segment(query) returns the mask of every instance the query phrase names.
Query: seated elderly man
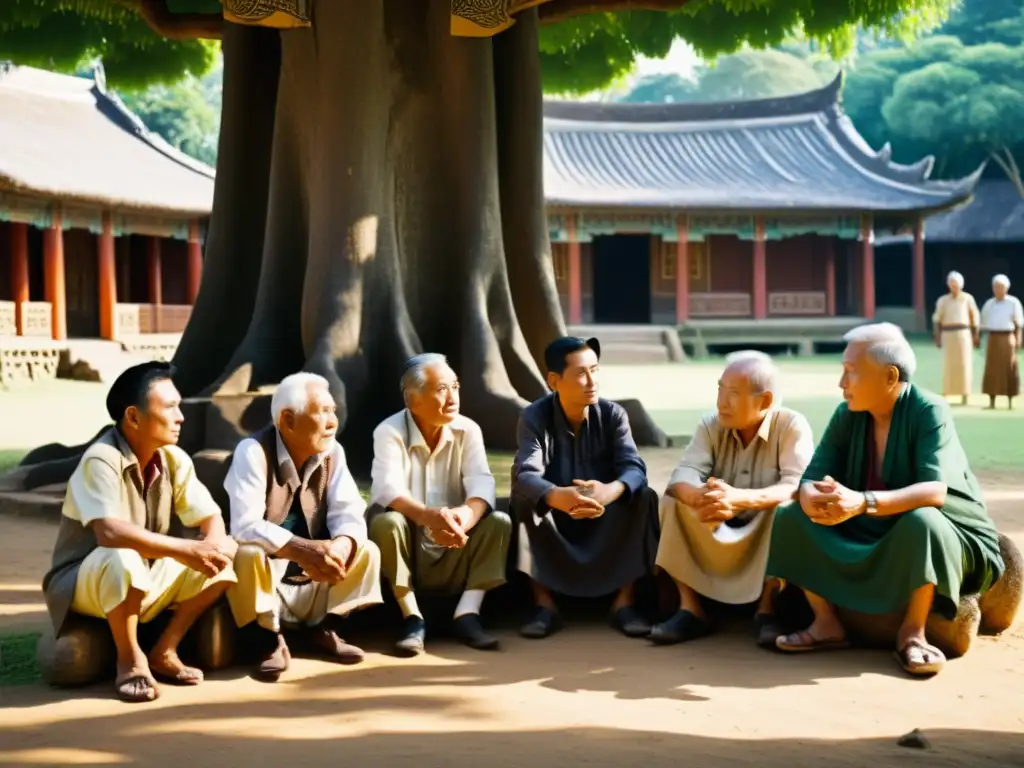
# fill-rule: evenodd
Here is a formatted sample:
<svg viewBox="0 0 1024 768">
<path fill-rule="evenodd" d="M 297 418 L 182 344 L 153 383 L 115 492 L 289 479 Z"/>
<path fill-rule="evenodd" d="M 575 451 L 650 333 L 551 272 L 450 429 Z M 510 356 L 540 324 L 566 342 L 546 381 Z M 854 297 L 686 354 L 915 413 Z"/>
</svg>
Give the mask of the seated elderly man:
<svg viewBox="0 0 1024 768">
<path fill-rule="evenodd" d="M 846 635 L 832 604 L 874 615 L 904 610 L 904 618 L 895 641 L 898 661 L 906 672 L 916 675 L 934 674 L 944 666 L 945 656 L 925 639 L 925 625 L 931 611 L 953 619 L 961 595 L 983 593 L 998 580 L 1004 568 L 995 529 L 984 504 L 978 482 L 970 469 L 946 402 L 910 383 L 917 363 L 912 349 L 896 326 L 881 324 L 860 327 L 847 334 L 840 385 L 845 401 L 835 411 L 800 484 L 799 501 L 779 508 L 775 517 L 767 573 L 803 588 L 815 616 L 808 629 L 776 639 L 779 650 L 801 652 L 847 646 Z"/>
<path fill-rule="evenodd" d="M 409 360 L 400 385 L 407 407 L 385 420 L 375 429 L 371 496 L 370 535 L 381 551 L 383 573 L 390 584 L 406 621 L 395 648 L 405 656 L 423 652 L 426 629 L 414 589 L 462 593 L 454 614 L 454 633 L 470 647 L 480 650 L 496 649 L 499 640 L 484 631 L 479 616 L 485 592 L 503 584 L 512 522 L 506 514 L 495 510 L 495 482 L 488 464 L 481 430 L 474 422 L 459 413 L 459 380 L 442 354 L 423 354 Z"/>
<path fill-rule="evenodd" d="M 655 564 L 675 580 L 680 594 L 680 611 L 652 629 L 650 640 L 663 645 L 691 640 L 708 634 L 713 629 L 703 610 L 701 596 L 732 604 L 747 604 L 760 599 L 754 618 L 760 644 L 775 643 L 773 600 L 779 583 L 764 580 L 774 512 L 779 504 L 791 499 L 814 450 L 811 428 L 803 416 L 776 403 L 777 373 L 771 357 L 755 351 L 731 355 L 718 384 L 717 411 L 703 417 L 673 474 L 661 507 L 662 532 Z"/>
<path fill-rule="evenodd" d="M 365 657 L 362 650 L 345 642 L 340 636 L 340 620 L 351 612 L 381 602 L 379 583 L 379 551 L 367 538 L 365 506 L 336 437 L 338 422 L 335 404 L 326 380 L 316 374 L 296 373 L 280 381 L 271 402 L 273 424 L 238 444 L 224 486 L 230 500 L 231 532 L 240 545 L 236 558 L 237 586 L 227 594 L 238 627 L 257 622 L 266 644 L 258 669 L 259 678 L 274 682 L 288 669 L 291 653 L 282 629 L 300 631 L 315 649 L 340 663 L 357 663 Z"/>
<path fill-rule="evenodd" d="M 182 422 L 181 398 L 171 379 L 175 370 L 168 363 L 150 362 L 127 369 L 114 381 L 106 400 L 107 411 L 116 424 L 88 447 L 69 481 L 51 567 L 42 585 L 57 636 L 70 613 L 106 619 L 113 635 L 117 660 L 115 687 L 119 698 L 127 702 L 151 702 L 160 694 L 154 677 L 178 684 L 195 685 L 204 679 L 200 670 L 184 665 L 176 653 L 180 641 L 200 616 L 215 603 L 235 579 L 232 562 L 237 546 L 226 534 L 221 514 L 207 489 L 197 479 L 189 455 L 176 447 Z M 147 657 L 138 641 L 138 626 L 173 608 L 172 618 Z M 184 528 L 197 528 L 201 538 L 184 538 Z"/>
<path fill-rule="evenodd" d="M 634 583 L 653 569 L 659 529 L 656 493 L 647 486 L 646 466 L 637 450 L 624 408 L 598 396 L 600 346 L 597 339 L 565 337 L 553 341 L 545 351 L 547 382 L 553 392 L 524 409 L 518 428 L 518 452 L 513 464 L 512 512 L 521 529 L 519 569 L 531 577 L 536 609 L 520 631 L 525 638 L 544 638 L 561 625 L 552 591 L 576 597 L 594 597 L 616 592 L 611 611 L 611 625 L 629 637 L 647 637 L 651 625 L 634 609 Z"/>
</svg>

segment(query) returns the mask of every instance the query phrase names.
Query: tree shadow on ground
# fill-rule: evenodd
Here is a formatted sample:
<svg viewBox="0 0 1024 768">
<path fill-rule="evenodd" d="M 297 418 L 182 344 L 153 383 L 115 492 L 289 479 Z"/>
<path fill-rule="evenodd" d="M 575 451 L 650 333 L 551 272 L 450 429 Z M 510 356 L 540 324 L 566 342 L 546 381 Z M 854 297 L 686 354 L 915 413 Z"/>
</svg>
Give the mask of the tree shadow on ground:
<svg viewBox="0 0 1024 768">
<path fill-rule="evenodd" d="M 920 750 L 898 747 L 896 736 L 853 740 L 779 739 L 725 739 L 651 731 L 580 727 L 571 729 L 487 731 L 339 734 L 335 717 L 316 730 L 307 724 L 299 731 L 286 719 L 298 711 L 329 716 L 348 711 L 343 702 L 246 703 L 236 707 L 191 706 L 173 709 L 137 709 L 116 718 L 78 721 L 74 726 L 21 729 L 3 738 L 0 765 L 62 766 L 73 760 L 103 764 L 156 765 L 182 761 L 192 768 L 231 765 L 285 765 L 295 768 L 344 764 L 377 766 L 414 764 L 423 768 L 486 764 L 490 768 L 531 765 L 548 766 L 579 765 L 598 766 L 644 765 L 649 768 L 675 767 L 684 762 L 696 765 L 738 765 L 771 768 L 813 764 L 833 768 L 904 766 L 915 759 L 934 767 L 1024 764 L 1024 734 L 958 730 L 927 731 L 930 747 Z M 218 717 L 267 719 L 265 727 L 244 726 L 241 732 L 203 732 Z M 402 716 L 400 703 L 389 699 L 394 716 Z M 374 707 L 373 699 L 353 702 L 361 708 Z M 381 731 L 394 726 L 394 721 L 381 721 Z M 418 698 L 416 708 L 429 703 Z M 442 700 L 433 704 L 444 707 L 450 704 Z"/>
</svg>

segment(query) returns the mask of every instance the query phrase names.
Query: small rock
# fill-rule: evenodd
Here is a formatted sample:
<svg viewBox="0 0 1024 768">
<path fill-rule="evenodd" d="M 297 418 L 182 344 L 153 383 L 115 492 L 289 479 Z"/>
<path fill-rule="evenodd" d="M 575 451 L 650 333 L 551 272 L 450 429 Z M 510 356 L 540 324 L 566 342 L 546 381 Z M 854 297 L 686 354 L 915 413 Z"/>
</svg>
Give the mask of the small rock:
<svg viewBox="0 0 1024 768">
<path fill-rule="evenodd" d="M 919 749 L 930 749 L 931 746 L 929 740 L 923 735 L 919 729 L 915 729 L 900 738 L 897 743 L 900 747 Z"/>
</svg>

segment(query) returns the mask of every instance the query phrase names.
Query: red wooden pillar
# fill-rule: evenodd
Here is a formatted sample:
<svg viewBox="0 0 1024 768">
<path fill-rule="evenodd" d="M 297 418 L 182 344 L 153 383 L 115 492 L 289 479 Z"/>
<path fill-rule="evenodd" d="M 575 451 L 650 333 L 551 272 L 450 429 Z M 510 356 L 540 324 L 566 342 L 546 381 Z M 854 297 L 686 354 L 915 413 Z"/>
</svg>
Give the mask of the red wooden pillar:
<svg viewBox="0 0 1024 768">
<path fill-rule="evenodd" d="M 113 340 L 117 337 L 116 318 L 117 294 L 115 245 L 110 212 L 103 212 L 102 217 L 102 230 L 98 237 L 98 272 L 100 337 L 104 339 Z"/>
<path fill-rule="evenodd" d="M 833 240 L 829 238 L 824 240 L 825 274 L 826 310 L 827 316 L 834 317 L 836 314 L 836 289 L 835 266 L 835 244 Z"/>
<path fill-rule="evenodd" d="M 678 324 L 682 324 L 688 321 L 689 317 L 690 295 L 690 288 L 689 283 L 690 271 L 688 257 L 688 217 L 680 216 L 677 221 L 676 266 L 676 319 Z"/>
<path fill-rule="evenodd" d="M 199 237 L 199 222 L 194 220 L 189 222 L 187 278 L 189 301 L 194 304 L 199 291 L 203 266 L 202 259 L 202 247 Z"/>
<path fill-rule="evenodd" d="M 152 235 L 148 240 L 147 264 L 148 272 L 148 295 L 149 303 L 153 305 L 153 332 L 161 332 L 162 278 L 161 253 L 161 238 Z"/>
<path fill-rule="evenodd" d="M 873 220 L 871 214 L 865 214 L 862 218 L 861 225 L 862 265 L 862 278 L 863 316 L 868 319 L 873 319 L 875 315 L 875 272 L 873 243 L 874 239 Z"/>
<path fill-rule="evenodd" d="M 28 225 L 20 222 L 11 222 L 10 227 L 11 279 L 12 299 L 15 303 L 16 326 L 18 335 L 24 335 L 23 320 L 22 316 L 24 309 L 23 305 L 30 300 L 28 258 Z"/>
<path fill-rule="evenodd" d="M 567 219 L 568 255 L 568 300 L 569 310 L 568 325 L 579 325 L 582 320 L 581 251 L 577 229 L 577 215 L 570 215 Z"/>
<path fill-rule="evenodd" d="M 763 319 L 767 317 L 767 300 L 765 222 L 761 216 L 755 218 L 755 225 L 753 259 L 753 315 L 755 319 Z"/>
<path fill-rule="evenodd" d="M 913 304 L 915 316 L 915 329 L 923 332 L 926 328 L 925 281 L 924 221 L 922 217 L 918 217 L 914 229 L 913 251 L 912 255 L 913 263 Z"/>
<path fill-rule="evenodd" d="M 44 263 L 44 286 L 46 299 L 51 305 L 51 331 L 53 340 L 64 340 L 67 336 L 65 272 L 62 216 L 58 211 L 54 216 L 50 227 L 43 232 Z"/>
</svg>

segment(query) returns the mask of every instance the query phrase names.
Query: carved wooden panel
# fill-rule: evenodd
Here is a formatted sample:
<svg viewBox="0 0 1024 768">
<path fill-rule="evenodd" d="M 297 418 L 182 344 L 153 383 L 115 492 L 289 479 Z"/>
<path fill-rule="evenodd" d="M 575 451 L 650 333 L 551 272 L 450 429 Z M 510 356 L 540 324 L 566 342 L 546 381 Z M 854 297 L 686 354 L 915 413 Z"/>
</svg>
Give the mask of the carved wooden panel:
<svg viewBox="0 0 1024 768">
<path fill-rule="evenodd" d="M 694 317 L 746 317 L 751 315 L 751 295 L 747 293 L 736 293 L 713 292 L 709 293 L 692 293 L 690 297 L 690 314 Z"/>
<path fill-rule="evenodd" d="M 0 301 L 0 336 L 11 336 L 16 335 L 17 331 L 16 326 L 16 303 L 9 301 Z"/>
<path fill-rule="evenodd" d="M 182 333 L 188 323 L 192 309 L 192 305 L 161 305 L 159 308 L 159 324 L 158 331 L 161 333 Z"/>
<path fill-rule="evenodd" d="M 52 325 L 52 305 L 48 302 L 35 301 L 23 303 L 21 307 L 23 335 L 27 337 L 36 337 L 51 338 L 53 330 Z"/>
<path fill-rule="evenodd" d="M 792 291 L 788 292 L 773 292 L 768 295 L 768 314 L 773 315 L 824 315 L 826 311 L 826 293 L 817 291 Z"/>
</svg>

